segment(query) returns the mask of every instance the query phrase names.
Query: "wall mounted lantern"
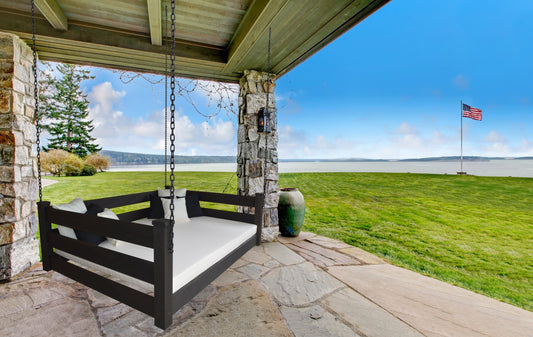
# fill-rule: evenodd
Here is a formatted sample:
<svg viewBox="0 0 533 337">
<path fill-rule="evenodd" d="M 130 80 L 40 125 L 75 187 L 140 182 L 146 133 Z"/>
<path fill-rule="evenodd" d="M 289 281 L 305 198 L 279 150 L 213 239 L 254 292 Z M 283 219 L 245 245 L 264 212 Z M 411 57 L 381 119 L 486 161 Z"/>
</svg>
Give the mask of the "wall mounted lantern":
<svg viewBox="0 0 533 337">
<path fill-rule="evenodd" d="M 271 127 L 270 114 L 267 107 L 263 107 L 259 109 L 257 121 L 258 125 L 257 124 L 258 132 L 263 132 L 270 133 L 271 131 Z"/>
</svg>

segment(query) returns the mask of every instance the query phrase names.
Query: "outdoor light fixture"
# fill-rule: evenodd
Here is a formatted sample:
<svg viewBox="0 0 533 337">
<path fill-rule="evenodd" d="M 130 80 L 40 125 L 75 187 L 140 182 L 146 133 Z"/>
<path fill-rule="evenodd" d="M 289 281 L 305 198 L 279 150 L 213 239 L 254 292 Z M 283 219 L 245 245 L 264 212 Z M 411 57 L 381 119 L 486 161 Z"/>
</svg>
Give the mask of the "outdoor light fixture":
<svg viewBox="0 0 533 337">
<path fill-rule="evenodd" d="M 263 132 L 270 133 L 271 131 L 270 118 L 270 114 L 267 107 L 263 107 L 259 109 L 258 116 L 258 132 Z"/>
</svg>

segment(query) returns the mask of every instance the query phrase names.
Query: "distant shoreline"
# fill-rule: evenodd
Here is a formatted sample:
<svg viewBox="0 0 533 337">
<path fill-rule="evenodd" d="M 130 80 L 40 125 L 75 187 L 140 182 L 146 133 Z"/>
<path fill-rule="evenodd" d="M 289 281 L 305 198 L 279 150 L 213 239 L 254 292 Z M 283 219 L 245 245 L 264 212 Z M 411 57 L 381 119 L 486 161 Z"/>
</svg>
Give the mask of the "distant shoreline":
<svg viewBox="0 0 533 337">
<path fill-rule="evenodd" d="M 103 150 L 100 153 L 110 158 L 113 166 L 138 165 L 152 165 L 165 164 L 165 155 L 133 153 Z M 404 159 L 379 159 L 357 158 L 314 159 L 280 159 L 279 162 L 371 162 L 456 162 L 460 161 L 460 156 L 443 156 L 439 157 L 410 158 Z M 175 164 L 202 164 L 225 163 L 236 163 L 237 156 L 175 156 Z M 533 157 L 492 157 L 470 156 L 463 156 L 463 162 L 485 162 L 493 160 L 533 160 Z"/>
<path fill-rule="evenodd" d="M 305 161 L 293 162 L 279 161 L 279 173 L 323 173 L 348 172 L 406 173 L 455 175 L 460 169 L 459 161 L 367 161 L 335 162 Z M 463 166 L 463 171 L 470 175 L 485 176 L 522 177 L 533 178 L 533 160 L 507 160 L 498 159 L 482 161 L 464 161 Z M 176 164 L 174 169 L 178 172 L 236 172 L 237 163 L 228 163 L 186 164 Z M 109 171 L 121 172 L 146 171 L 156 171 L 161 172 L 165 171 L 165 166 L 161 164 L 154 165 L 131 165 L 111 166 Z"/>
</svg>

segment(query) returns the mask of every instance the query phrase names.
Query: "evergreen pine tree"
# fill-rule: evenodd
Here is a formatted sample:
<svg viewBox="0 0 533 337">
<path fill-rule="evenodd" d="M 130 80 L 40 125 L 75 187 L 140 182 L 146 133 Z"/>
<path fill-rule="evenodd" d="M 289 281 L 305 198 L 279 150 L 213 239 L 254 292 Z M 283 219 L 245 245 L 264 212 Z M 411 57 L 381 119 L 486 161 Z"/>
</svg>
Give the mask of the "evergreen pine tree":
<svg viewBox="0 0 533 337">
<path fill-rule="evenodd" d="M 94 130 L 93 121 L 88 119 L 88 110 L 89 102 L 86 95 L 80 87 L 81 81 L 94 78 L 94 76 L 90 76 L 90 71 L 86 70 L 75 65 L 67 64 L 61 64 L 56 67 L 59 76 L 56 78 L 52 75 L 53 71 L 45 72 L 41 84 L 41 118 L 43 121 L 43 128 L 47 130 L 50 135 L 48 146 L 43 150 L 56 149 L 62 149 L 82 157 L 102 150 L 98 145 L 93 143 L 95 139 L 89 134 Z"/>
</svg>

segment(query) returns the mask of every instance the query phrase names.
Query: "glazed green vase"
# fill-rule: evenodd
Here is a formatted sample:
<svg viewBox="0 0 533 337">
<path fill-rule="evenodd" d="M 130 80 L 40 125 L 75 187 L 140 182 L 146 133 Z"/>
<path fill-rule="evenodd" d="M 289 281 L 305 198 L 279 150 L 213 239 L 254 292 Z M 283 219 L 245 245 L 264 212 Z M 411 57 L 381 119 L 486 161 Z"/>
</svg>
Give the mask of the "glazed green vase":
<svg viewBox="0 0 533 337">
<path fill-rule="evenodd" d="M 297 188 L 281 188 L 279 194 L 278 214 L 279 218 L 279 228 L 282 236 L 291 237 L 295 237 L 299 235 L 304 221 L 305 209 L 305 201 L 303 195 L 299 192 Z"/>
</svg>

